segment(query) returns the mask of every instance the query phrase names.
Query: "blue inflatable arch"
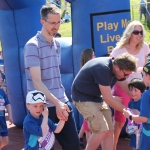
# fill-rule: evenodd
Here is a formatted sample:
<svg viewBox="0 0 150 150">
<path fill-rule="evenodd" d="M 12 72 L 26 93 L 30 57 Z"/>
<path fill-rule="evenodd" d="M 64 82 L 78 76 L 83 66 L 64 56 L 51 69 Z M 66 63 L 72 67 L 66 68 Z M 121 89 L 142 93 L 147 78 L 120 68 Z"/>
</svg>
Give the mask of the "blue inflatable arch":
<svg viewBox="0 0 150 150">
<path fill-rule="evenodd" d="M 82 50 L 88 47 L 94 48 L 97 57 L 101 56 L 110 52 L 116 43 L 119 39 L 130 18 L 130 7 L 129 0 L 125 1 L 116 0 L 115 2 L 111 0 L 91 0 L 87 2 L 87 0 L 66 0 L 71 3 L 72 25 L 72 38 L 61 38 L 59 39 L 62 49 L 62 64 L 60 67 L 62 77 L 62 81 L 69 99 L 71 102 L 71 85 L 73 80 L 75 76 L 79 70 L 80 55 Z M 8 89 L 8 96 L 11 103 L 14 123 L 21 128 L 25 115 L 26 117 L 27 112 L 25 104 L 26 88 L 26 80 L 24 68 L 23 51 L 24 46 L 27 41 L 36 34 L 38 30 L 41 30 L 40 17 L 39 11 L 42 5 L 46 4 L 46 0 L 0 0 L 0 37 L 2 44 L 6 77 L 6 81 Z M 82 119 L 75 108 L 74 109 L 76 124 L 79 129 L 80 125 L 81 127 Z"/>
</svg>

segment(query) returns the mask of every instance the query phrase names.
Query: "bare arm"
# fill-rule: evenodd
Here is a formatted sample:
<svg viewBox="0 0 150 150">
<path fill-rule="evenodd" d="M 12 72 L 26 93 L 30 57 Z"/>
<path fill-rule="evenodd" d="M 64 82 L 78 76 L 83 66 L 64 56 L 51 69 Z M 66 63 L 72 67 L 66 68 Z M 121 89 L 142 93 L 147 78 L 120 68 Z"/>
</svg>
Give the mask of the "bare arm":
<svg viewBox="0 0 150 150">
<path fill-rule="evenodd" d="M 51 93 L 50 92 L 44 84 L 42 83 L 41 78 L 41 72 L 40 67 L 33 67 L 29 68 L 31 75 L 34 86 L 37 90 L 42 91 L 46 96 L 46 98 L 56 106 L 56 110 L 57 116 L 58 118 L 66 121 L 69 118 L 67 117 L 63 114 L 63 111 L 68 110 L 66 111 L 70 112 L 69 107 L 65 104 L 63 103 L 59 100 Z"/>
<path fill-rule="evenodd" d="M 55 131 L 53 132 L 58 133 L 62 130 L 63 126 L 64 128 L 65 121 L 64 120 L 60 120 Z M 69 115 L 66 110 L 65 112 L 64 110 L 63 114 L 66 116 L 68 116 Z"/>
<path fill-rule="evenodd" d="M 129 89 L 128 88 L 128 84 L 126 80 L 124 81 L 117 81 L 117 82 L 119 85 L 126 93 L 127 94 L 130 96 Z"/>
<path fill-rule="evenodd" d="M 119 102 L 119 101 L 114 98 L 113 97 L 111 93 L 111 91 L 110 86 L 105 86 L 99 85 L 100 90 L 105 102 L 112 107 L 117 110 L 122 112 L 124 110 L 122 109 L 126 107 Z"/>
<path fill-rule="evenodd" d="M 43 92 L 46 96 L 46 98 L 56 106 L 59 102 L 59 100 L 53 95 L 51 94 L 53 93 L 50 93 L 46 86 L 42 83 L 41 78 L 41 72 L 40 67 L 32 67 L 29 69 L 31 74 L 33 83 L 35 88 L 38 90 Z"/>
<path fill-rule="evenodd" d="M 147 122 L 148 118 L 141 116 L 137 115 L 133 115 L 129 110 L 125 109 L 123 111 L 125 117 L 128 118 L 129 118 L 129 115 L 132 115 L 132 120 L 136 122 Z"/>
<path fill-rule="evenodd" d="M 47 130 L 48 116 L 48 110 L 45 106 L 44 109 L 42 113 L 43 115 L 43 120 L 41 125 L 42 131 L 42 135 L 44 136 L 45 135 Z"/>
<path fill-rule="evenodd" d="M 142 123 L 147 122 L 148 118 L 142 116 L 136 115 L 132 115 L 132 120 L 136 122 L 144 122 Z"/>
<path fill-rule="evenodd" d="M 12 116 L 11 105 L 9 104 L 5 106 L 7 107 L 6 108 L 8 112 L 9 117 L 9 121 L 11 125 L 13 122 Z"/>
<path fill-rule="evenodd" d="M 59 133 L 62 129 L 64 127 L 65 121 L 64 120 L 60 120 L 57 126 L 55 131 L 53 132 L 55 133 Z"/>
</svg>

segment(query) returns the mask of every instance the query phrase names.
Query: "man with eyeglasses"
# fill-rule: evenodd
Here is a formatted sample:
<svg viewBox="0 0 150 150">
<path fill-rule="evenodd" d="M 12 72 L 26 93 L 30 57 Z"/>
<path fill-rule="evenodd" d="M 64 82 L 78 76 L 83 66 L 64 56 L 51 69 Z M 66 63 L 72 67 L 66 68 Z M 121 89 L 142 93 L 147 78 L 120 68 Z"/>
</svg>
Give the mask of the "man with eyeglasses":
<svg viewBox="0 0 150 150">
<path fill-rule="evenodd" d="M 72 95 L 73 103 L 78 110 L 83 116 L 87 122 L 92 134 L 87 142 L 86 150 L 96 150 L 102 140 L 102 150 L 113 150 L 113 133 L 114 127 L 111 115 L 111 111 L 108 105 L 122 112 L 125 106 L 121 104 L 121 98 L 117 97 L 113 97 L 111 93 L 111 89 L 116 82 L 128 93 L 128 89 L 127 84 L 125 80 L 132 72 L 132 71 L 136 71 L 136 58 L 129 54 L 125 53 L 117 57 L 113 60 L 109 57 L 101 57 L 91 60 L 84 65 L 76 76 L 73 82 L 72 87 Z"/>
<path fill-rule="evenodd" d="M 73 115 L 71 106 L 65 93 L 65 89 L 62 85 L 60 71 L 59 67 L 60 63 L 61 55 L 60 57 L 61 52 L 60 45 L 58 41 L 54 37 L 58 30 L 60 26 L 61 20 L 61 13 L 60 9 L 53 4 L 46 4 L 41 8 L 40 12 L 41 18 L 42 30 L 40 31 L 32 38 L 26 43 L 24 50 L 25 68 L 27 80 L 27 91 L 38 90 L 43 92 L 46 96 L 48 104 L 49 117 L 52 121 L 56 123 L 60 120 L 66 120 L 64 127 L 60 133 L 55 135 L 63 150 L 79 150 L 79 141 Z M 65 115 L 67 111 L 69 115 Z"/>
</svg>

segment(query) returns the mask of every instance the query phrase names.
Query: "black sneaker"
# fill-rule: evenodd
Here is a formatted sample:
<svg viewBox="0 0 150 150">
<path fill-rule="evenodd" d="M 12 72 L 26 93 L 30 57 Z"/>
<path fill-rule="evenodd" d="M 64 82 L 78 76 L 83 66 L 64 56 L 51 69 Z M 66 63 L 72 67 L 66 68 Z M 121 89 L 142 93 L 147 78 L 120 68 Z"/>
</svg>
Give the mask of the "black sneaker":
<svg viewBox="0 0 150 150">
<path fill-rule="evenodd" d="M 125 138 L 126 140 L 130 140 L 130 135 L 127 135 Z"/>
</svg>

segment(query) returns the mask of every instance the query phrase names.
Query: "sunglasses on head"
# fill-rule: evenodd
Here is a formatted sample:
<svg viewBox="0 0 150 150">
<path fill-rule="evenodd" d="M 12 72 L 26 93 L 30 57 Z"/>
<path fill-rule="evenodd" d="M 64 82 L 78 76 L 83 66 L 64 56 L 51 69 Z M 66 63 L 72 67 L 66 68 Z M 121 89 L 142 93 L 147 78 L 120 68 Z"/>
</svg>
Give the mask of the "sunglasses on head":
<svg viewBox="0 0 150 150">
<path fill-rule="evenodd" d="M 143 35 L 143 31 L 134 30 L 132 33 L 135 35 L 138 35 L 140 33 L 142 35 Z"/>
</svg>

